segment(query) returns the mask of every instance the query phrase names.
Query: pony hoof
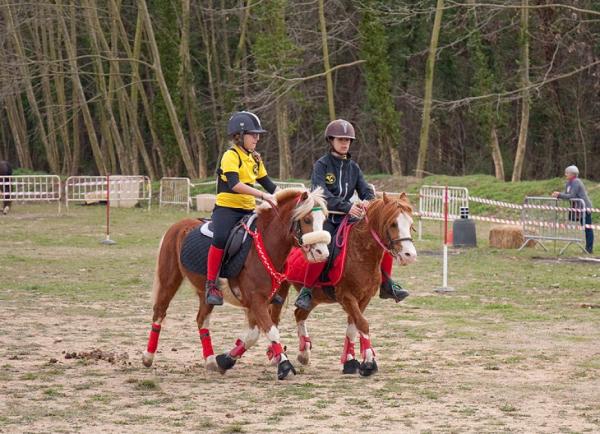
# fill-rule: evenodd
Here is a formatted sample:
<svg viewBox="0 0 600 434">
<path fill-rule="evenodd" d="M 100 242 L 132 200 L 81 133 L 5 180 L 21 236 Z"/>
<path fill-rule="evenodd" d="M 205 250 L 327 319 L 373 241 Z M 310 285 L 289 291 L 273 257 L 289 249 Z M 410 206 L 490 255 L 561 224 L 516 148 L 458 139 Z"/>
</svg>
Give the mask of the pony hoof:
<svg viewBox="0 0 600 434">
<path fill-rule="evenodd" d="M 216 358 L 216 362 L 221 373 L 225 373 L 229 369 L 233 368 L 236 363 L 237 360 L 232 357 L 231 357 L 229 353 L 225 353 L 218 355 Z"/>
<path fill-rule="evenodd" d="M 351 359 L 346 361 L 343 366 L 343 370 L 342 373 L 345 374 L 355 374 L 359 371 L 360 367 L 360 363 L 355 359 Z"/>
<path fill-rule="evenodd" d="M 284 360 L 278 364 L 278 375 L 277 373 L 278 380 L 282 380 L 286 378 L 289 374 L 291 372 L 295 375 L 296 375 L 296 371 L 295 369 L 289 360 Z"/>
<path fill-rule="evenodd" d="M 301 351 L 297 356 L 297 360 L 303 365 L 307 365 L 309 364 L 310 356 L 310 352 L 308 351 Z"/>
<path fill-rule="evenodd" d="M 143 365 L 146 367 L 151 367 L 153 363 L 154 354 L 146 351 L 143 354 L 142 359 Z"/>
<path fill-rule="evenodd" d="M 365 362 L 361 363 L 358 370 L 359 370 L 359 374 L 364 377 L 366 377 L 370 376 L 378 371 L 378 368 L 375 360 L 371 361 L 373 362 Z"/>
<path fill-rule="evenodd" d="M 221 371 L 217 364 L 216 359 L 214 355 L 212 355 L 207 357 L 205 364 L 205 368 L 209 371 L 216 372 L 224 373 L 224 371 L 222 372 Z"/>
</svg>

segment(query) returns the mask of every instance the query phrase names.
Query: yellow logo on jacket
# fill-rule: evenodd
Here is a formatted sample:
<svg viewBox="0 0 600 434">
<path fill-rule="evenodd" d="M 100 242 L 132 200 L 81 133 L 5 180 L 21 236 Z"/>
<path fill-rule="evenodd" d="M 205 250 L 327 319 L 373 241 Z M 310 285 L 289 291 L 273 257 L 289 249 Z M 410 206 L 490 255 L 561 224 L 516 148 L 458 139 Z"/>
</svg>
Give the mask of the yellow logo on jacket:
<svg viewBox="0 0 600 434">
<path fill-rule="evenodd" d="M 331 173 L 327 173 L 325 176 L 325 183 L 330 185 L 335 183 L 336 179 L 335 174 Z"/>
</svg>

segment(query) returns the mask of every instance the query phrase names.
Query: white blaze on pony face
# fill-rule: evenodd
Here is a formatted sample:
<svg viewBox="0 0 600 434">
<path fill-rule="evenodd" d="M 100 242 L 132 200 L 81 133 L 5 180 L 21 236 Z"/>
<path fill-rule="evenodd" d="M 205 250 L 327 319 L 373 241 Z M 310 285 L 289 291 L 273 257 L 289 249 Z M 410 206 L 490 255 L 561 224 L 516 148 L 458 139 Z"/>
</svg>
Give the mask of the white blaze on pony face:
<svg viewBox="0 0 600 434">
<path fill-rule="evenodd" d="M 401 265 L 407 265 L 415 262 L 417 258 L 417 252 L 412 240 L 401 241 L 402 250 L 398 253 L 398 260 Z M 412 239 L 411 234 L 411 229 L 413 221 L 409 214 L 405 212 L 401 212 L 397 218 L 397 223 L 399 231 L 399 238 L 405 238 Z"/>
<path fill-rule="evenodd" d="M 313 221 L 312 224 L 313 230 L 309 233 L 303 234 L 302 239 L 303 244 L 302 247 L 305 257 L 309 263 L 314 263 L 323 262 L 328 259 L 329 255 L 328 245 L 331 239 L 331 235 L 323 229 L 326 216 L 321 208 L 315 208 L 312 212 Z"/>
</svg>

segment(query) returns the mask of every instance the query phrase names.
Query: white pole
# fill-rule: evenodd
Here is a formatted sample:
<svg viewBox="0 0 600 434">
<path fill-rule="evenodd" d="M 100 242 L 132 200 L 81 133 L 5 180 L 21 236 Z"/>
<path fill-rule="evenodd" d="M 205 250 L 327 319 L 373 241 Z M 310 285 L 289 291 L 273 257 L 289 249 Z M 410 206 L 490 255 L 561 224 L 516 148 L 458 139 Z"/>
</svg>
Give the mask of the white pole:
<svg viewBox="0 0 600 434">
<path fill-rule="evenodd" d="M 447 283 L 448 265 L 448 204 L 449 200 L 448 191 L 448 187 L 446 184 L 443 201 L 444 207 L 444 228 L 443 251 L 443 286 L 439 288 L 434 289 L 435 292 L 444 293 L 449 292 L 453 292 L 455 288 L 448 287 Z"/>
</svg>

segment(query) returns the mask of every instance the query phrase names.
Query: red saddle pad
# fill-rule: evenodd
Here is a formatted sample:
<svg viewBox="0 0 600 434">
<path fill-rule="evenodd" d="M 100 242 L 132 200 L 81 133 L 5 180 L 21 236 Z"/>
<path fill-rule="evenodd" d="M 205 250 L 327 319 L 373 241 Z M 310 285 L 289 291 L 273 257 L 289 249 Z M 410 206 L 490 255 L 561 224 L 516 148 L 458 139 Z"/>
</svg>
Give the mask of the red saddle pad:
<svg viewBox="0 0 600 434">
<path fill-rule="evenodd" d="M 300 284 L 304 284 L 306 274 L 309 263 L 305 258 L 302 252 L 301 248 L 293 248 L 286 261 L 286 267 L 285 272 L 287 276 L 287 280 L 292 283 Z M 338 254 L 334 257 L 332 265 L 328 272 L 328 281 L 318 281 L 315 286 L 319 287 L 326 286 L 334 286 L 340 281 L 344 271 L 347 249 L 347 240 L 351 227 L 344 235 L 341 248 L 337 249 Z M 333 242 L 338 242 L 335 238 Z"/>
</svg>

